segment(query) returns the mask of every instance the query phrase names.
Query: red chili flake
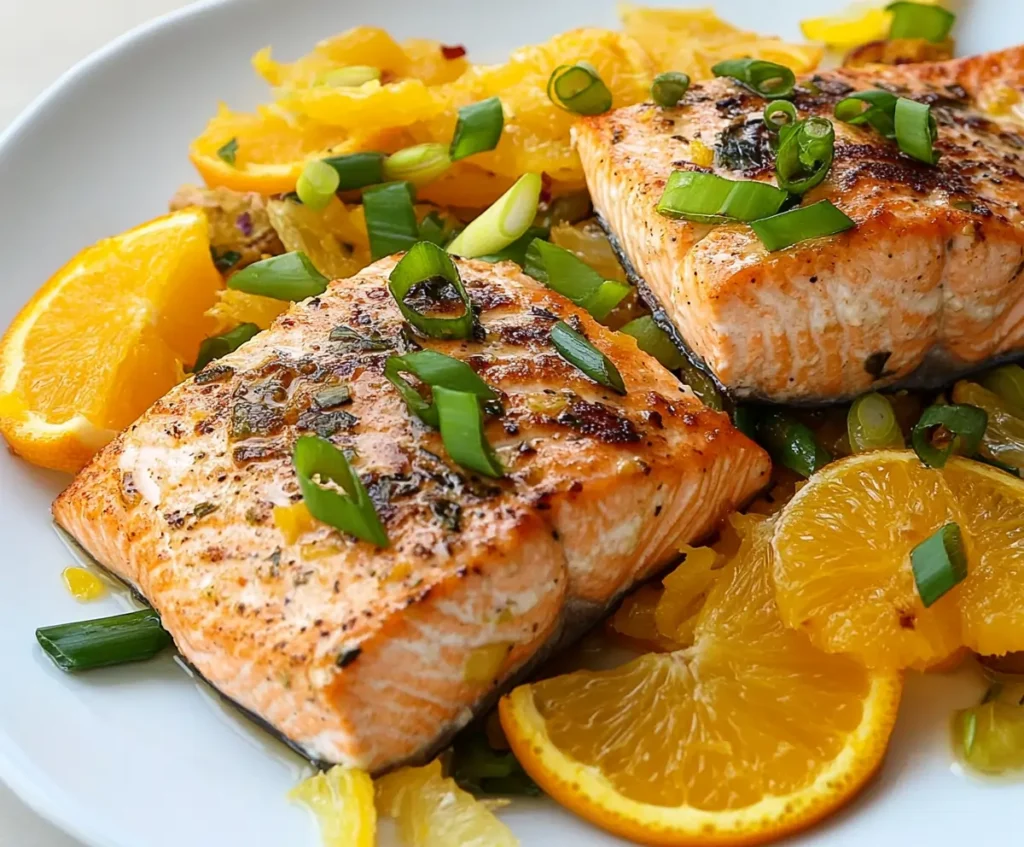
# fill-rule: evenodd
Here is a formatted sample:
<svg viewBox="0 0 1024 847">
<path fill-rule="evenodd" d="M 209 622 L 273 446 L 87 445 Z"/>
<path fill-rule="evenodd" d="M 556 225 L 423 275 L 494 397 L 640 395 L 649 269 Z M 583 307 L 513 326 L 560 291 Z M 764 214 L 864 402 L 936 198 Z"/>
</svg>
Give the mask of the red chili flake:
<svg viewBox="0 0 1024 847">
<path fill-rule="evenodd" d="M 540 203 L 549 203 L 552 198 L 552 194 L 553 180 L 551 176 L 545 172 L 541 172 L 542 183 L 540 197 Z"/>
<path fill-rule="evenodd" d="M 442 45 L 441 50 L 442 54 L 446 60 L 453 60 L 461 58 L 467 54 L 467 49 L 461 45 L 448 46 L 450 45 Z"/>
</svg>

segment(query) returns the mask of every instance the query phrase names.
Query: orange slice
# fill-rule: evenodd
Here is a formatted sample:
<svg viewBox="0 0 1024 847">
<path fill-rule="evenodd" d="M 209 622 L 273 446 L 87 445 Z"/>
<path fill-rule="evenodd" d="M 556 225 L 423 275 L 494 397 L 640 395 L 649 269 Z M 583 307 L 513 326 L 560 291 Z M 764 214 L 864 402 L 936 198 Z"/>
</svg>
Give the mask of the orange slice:
<svg viewBox="0 0 1024 847">
<path fill-rule="evenodd" d="M 925 668 L 939 663 L 965 646 L 983 654 L 997 654 L 1024 649 L 1024 482 L 1002 471 L 964 458 L 952 458 L 943 470 L 928 469 L 910 451 L 882 451 L 855 456 L 832 465 L 810 479 L 782 512 L 774 536 L 776 598 L 785 623 L 805 631 L 822 650 L 847 653 L 874 667 Z M 927 609 L 921 604 L 910 561 L 911 550 L 950 521 L 961 527 L 968 559 L 968 577 Z"/>
<path fill-rule="evenodd" d="M 880 766 L 896 716 L 902 686 L 898 673 L 868 670 L 849 658 L 821 653 L 802 634 L 785 628 L 775 607 L 769 551 L 770 523 L 753 518 L 740 549 L 723 569 L 696 624 L 694 646 L 676 653 L 647 655 L 612 671 L 578 672 L 519 687 L 500 702 L 500 716 L 510 745 L 529 774 L 557 801 L 601 827 L 644 844 L 685 845 L 760 844 L 806 827 L 848 802 Z"/>
<path fill-rule="evenodd" d="M 14 451 L 33 463 L 73 473 L 183 376 L 183 363 L 192 362 L 211 325 L 201 316 L 212 305 L 222 280 L 211 259 L 206 217 L 200 210 L 187 209 L 150 222 L 83 250 L 46 283 L 20 312 L 0 342 L 0 429 Z"/>
</svg>

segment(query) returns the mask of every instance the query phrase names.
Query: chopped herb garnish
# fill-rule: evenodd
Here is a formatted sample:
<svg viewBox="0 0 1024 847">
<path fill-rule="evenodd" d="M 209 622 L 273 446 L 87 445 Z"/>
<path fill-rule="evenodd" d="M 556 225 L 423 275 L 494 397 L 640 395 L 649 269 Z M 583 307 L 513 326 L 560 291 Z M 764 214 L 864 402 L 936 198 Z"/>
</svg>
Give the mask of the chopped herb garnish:
<svg viewBox="0 0 1024 847">
<path fill-rule="evenodd" d="M 242 256 L 239 252 L 232 250 L 221 252 L 212 246 L 210 250 L 212 258 L 216 268 L 223 273 L 231 269 L 241 260 Z"/>
<path fill-rule="evenodd" d="M 239 144 L 236 138 L 232 138 L 217 150 L 217 156 L 223 161 L 231 166 L 235 166 Z"/>
<path fill-rule="evenodd" d="M 244 323 L 221 335 L 208 338 L 201 343 L 195 363 L 192 368 L 192 372 L 200 372 L 211 362 L 232 352 L 261 331 L 257 325 L 252 323 Z"/>
<path fill-rule="evenodd" d="M 926 608 L 932 605 L 967 576 L 967 561 L 960 529 L 957 523 L 948 523 L 927 539 L 916 546 L 911 553 L 911 563 L 916 585 L 923 604 Z"/>
</svg>

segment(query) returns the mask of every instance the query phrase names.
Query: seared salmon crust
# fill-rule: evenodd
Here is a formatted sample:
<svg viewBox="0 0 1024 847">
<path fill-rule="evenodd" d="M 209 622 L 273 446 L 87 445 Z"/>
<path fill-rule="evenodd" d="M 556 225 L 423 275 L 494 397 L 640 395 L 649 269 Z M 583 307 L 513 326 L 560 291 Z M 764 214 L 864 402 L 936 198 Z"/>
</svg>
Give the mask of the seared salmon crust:
<svg viewBox="0 0 1024 847">
<path fill-rule="evenodd" d="M 1024 348 L 1024 132 L 1018 124 L 986 114 L 981 105 L 997 99 L 998 90 L 1024 85 L 1024 47 L 943 63 L 833 70 L 800 81 L 793 101 L 800 115 L 832 118 L 836 103 L 853 92 L 879 88 L 929 104 L 938 123 L 938 166 L 916 162 L 870 128 L 835 122 L 835 158 L 827 180 L 804 196 L 804 205 L 828 198 L 857 223 L 855 229 L 769 254 L 748 225 L 711 226 L 667 219 L 655 210 L 672 170 L 703 170 L 731 178 L 774 182 L 774 155 L 762 114 L 767 102 L 727 78 L 693 86 L 676 109 L 643 104 L 582 120 L 574 131 L 595 208 L 627 260 L 671 321 L 696 361 L 737 397 L 801 403 L 844 400 L 876 388 L 895 385 L 933 387 L 995 359 L 1018 355 Z M 711 147 L 714 162 L 701 158 Z"/>
<path fill-rule="evenodd" d="M 378 771 L 431 753 L 548 648 L 579 632 L 635 583 L 659 571 L 676 557 L 679 545 L 705 535 L 767 482 L 769 462 L 762 450 L 734 429 L 725 415 L 707 409 L 628 336 L 611 332 L 509 263 L 457 262 L 479 317 L 479 340 L 442 342 L 418 337 L 404 323 L 385 282 L 397 259 L 389 257 L 291 309 L 260 335 L 175 388 L 98 455 L 54 504 L 55 519 L 96 559 L 138 589 L 159 612 L 183 657 L 222 694 L 263 721 L 312 759 Z M 505 411 L 485 428 L 509 475 L 500 481 L 470 475 L 449 460 L 438 434 L 416 419 L 383 373 L 386 358 L 423 345 L 467 361 L 499 394 Z M 273 509 L 302 500 L 290 456 L 297 436 L 316 432 L 348 452 L 391 537 L 388 549 L 378 549 L 320 523 L 289 539 L 275 521 Z M 572 322 L 618 366 L 629 392 L 623 397 L 603 388 L 558 355 L 548 335 L 559 318 Z M 351 402 L 321 409 L 325 387 L 347 385 Z"/>
</svg>

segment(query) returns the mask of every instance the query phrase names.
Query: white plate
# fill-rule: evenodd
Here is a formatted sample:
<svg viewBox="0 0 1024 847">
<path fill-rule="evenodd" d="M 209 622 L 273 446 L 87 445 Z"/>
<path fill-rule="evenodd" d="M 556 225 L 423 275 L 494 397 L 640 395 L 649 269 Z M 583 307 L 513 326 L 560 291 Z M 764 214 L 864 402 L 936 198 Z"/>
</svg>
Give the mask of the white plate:
<svg viewBox="0 0 1024 847">
<path fill-rule="evenodd" d="M 318 843 L 311 821 L 284 798 L 305 764 L 222 707 L 169 657 L 145 666 L 73 678 L 56 671 L 36 648 L 32 631 L 42 625 L 116 612 L 118 599 L 82 608 L 61 589 L 60 572 L 72 559 L 51 528 L 47 507 L 67 479 L 31 467 L 4 453 L 0 458 L 0 534 L 5 550 L 0 580 L 0 776 L 31 806 L 88 844 L 105 847 L 168 847 L 218 845 L 313 847 Z M 267 94 L 248 67 L 249 55 L 270 41 L 282 57 L 298 56 L 320 38 L 359 23 L 388 26 L 398 36 L 420 35 L 468 45 L 476 59 L 498 60 L 511 48 L 581 24 L 615 25 L 612 0 L 517 0 L 513 3 L 402 0 L 239 0 L 194 6 L 120 39 L 66 75 L 0 139 L 0 194 L 5 200 L 0 326 L 5 326 L 37 287 L 80 247 L 161 213 L 178 183 L 196 178 L 185 155 L 188 144 L 221 100 L 246 108 Z M 950 712 L 977 700 L 979 683 L 967 674 L 911 680 L 891 752 L 881 776 L 849 810 L 801 839 L 802 844 L 826 845 L 997 843 L 1018 841 L 1020 784 L 987 784 L 963 775 L 953 762 L 946 735 Z M 516 803 L 502 814 L 526 845 L 621 844 L 544 801 Z M 963 52 L 998 48 L 1024 38 L 1024 3 L 977 0 L 959 26 Z M 796 21 L 840 0 L 718 0 L 721 14 L 750 28 L 797 37 Z"/>
</svg>

